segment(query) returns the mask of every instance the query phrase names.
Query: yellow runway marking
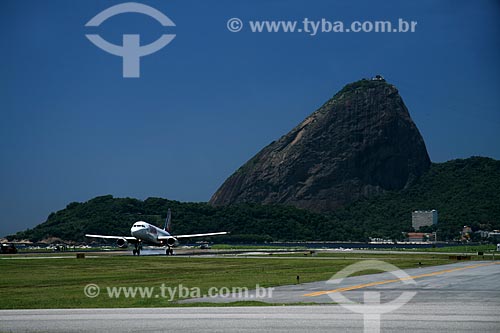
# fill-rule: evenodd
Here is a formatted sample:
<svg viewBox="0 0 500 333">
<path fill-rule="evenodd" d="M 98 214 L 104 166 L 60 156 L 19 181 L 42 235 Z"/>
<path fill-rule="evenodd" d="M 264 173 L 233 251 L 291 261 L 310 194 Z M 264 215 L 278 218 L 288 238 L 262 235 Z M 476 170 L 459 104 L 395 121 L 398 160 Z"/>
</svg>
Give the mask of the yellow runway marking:
<svg viewBox="0 0 500 333">
<path fill-rule="evenodd" d="M 409 276 L 405 278 L 399 279 L 400 278 L 372 282 L 363 284 L 346 287 L 331 290 L 321 291 L 310 293 L 302 295 L 308 297 L 313 297 L 338 292 L 354 290 L 379 285 L 403 281 L 407 280 L 416 279 L 433 276 L 459 271 L 467 269 L 471 269 L 486 266 L 494 265 L 500 263 L 486 263 L 482 264 L 479 264 L 468 266 L 450 269 L 433 272 L 414 276 Z"/>
</svg>

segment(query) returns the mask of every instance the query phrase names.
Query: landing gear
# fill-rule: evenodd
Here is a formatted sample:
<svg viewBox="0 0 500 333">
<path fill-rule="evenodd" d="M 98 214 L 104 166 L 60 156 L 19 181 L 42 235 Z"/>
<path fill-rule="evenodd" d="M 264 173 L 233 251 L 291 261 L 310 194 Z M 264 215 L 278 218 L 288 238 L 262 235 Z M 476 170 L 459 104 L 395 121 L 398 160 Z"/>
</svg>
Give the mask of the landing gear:
<svg viewBox="0 0 500 333">
<path fill-rule="evenodd" d="M 142 249 L 142 245 L 141 245 L 138 243 L 135 244 L 135 249 L 133 250 L 133 254 L 134 256 L 137 255 L 139 256 Z"/>
<path fill-rule="evenodd" d="M 173 254 L 173 249 L 171 247 L 167 247 L 166 252 L 167 257 L 169 255 L 173 255 L 174 253 Z"/>
</svg>

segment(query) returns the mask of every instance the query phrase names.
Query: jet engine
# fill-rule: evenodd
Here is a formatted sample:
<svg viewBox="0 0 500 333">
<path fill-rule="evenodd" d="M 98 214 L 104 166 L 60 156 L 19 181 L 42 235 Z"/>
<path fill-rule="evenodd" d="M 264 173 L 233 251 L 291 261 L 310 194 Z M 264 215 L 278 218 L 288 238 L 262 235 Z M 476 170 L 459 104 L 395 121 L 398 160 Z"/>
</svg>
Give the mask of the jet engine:
<svg viewBox="0 0 500 333">
<path fill-rule="evenodd" d="M 168 239 L 164 240 L 163 239 L 163 243 L 169 246 L 170 247 L 176 246 L 178 242 L 176 238 L 174 237 L 169 237 Z"/>
<path fill-rule="evenodd" d="M 128 246 L 128 241 L 124 238 L 121 238 L 117 239 L 116 243 L 119 248 L 127 248 Z"/>
</svg>

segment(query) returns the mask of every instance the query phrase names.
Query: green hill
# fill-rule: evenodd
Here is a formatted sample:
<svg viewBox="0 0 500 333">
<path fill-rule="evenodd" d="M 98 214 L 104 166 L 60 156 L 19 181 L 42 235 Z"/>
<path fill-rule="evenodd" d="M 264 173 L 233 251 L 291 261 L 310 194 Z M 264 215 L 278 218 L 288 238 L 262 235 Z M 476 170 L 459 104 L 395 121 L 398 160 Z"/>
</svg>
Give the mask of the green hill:
<svg viewBox="0 0 500 333">
<path fill-rule="evenodd" d="M 237 241 L 301 241 L 305 240 L 362 241 L 370 237 L 387 237 L 398 239 L 402 237 L 402 232 L 411 230 L 411 211 L 416 210 L 438 209 L 439 215 L 438 235 L 442 240 L 455 238 L 462 226 L 466 225 L 487 230 L 500 229 L 500 161 L 481 157 L 474 157 L 434 164 L 418 181 L 408 188 L 397 192 L 390 192 L 369 200 L 358 201 L 329 214 L 321 214 L 283 205 L 238 204 L 225 207 L 213 207 L 206 203 L 186 203 L 158 198 L 149 198 L 143 201 L 131 198 L 114 198 L 110 195 L 98 197 L 83 203 L 71 203 L 63 210 L 50 214 L 47 221 L 35 227 L 7 237 L 11 239 L 29 239 L 35 241 L 53 237 L 74 241 L 84 241 L 84 233 L 93 233 L 115 235 L 128 235 L 132 223 L 140 219 L 162 227 L 168 207 L 172 209 L 174 234 L 219 231 L 231 231 L 233 235 L 217 238 L 218 241 L 228 240 Z"/>
</svg>

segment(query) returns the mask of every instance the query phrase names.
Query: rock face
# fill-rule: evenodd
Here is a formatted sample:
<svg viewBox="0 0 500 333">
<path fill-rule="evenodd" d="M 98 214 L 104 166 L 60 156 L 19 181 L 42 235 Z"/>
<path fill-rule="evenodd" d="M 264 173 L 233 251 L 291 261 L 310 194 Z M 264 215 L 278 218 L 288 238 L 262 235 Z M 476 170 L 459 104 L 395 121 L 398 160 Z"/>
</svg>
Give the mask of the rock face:
<svg viewBox="0 0 500 333">
<path fill-rule="evenodd" d="M 291 131 L 263 149 L 229 177 L 211 198 L 210 203 L 214 205 L 226 205 L 243 202 L 288 204 L 317 211 L 329 211 L 361 198 L 376 195 L 388 190 L 402 190 L 429 168 L 431 163 L 423 140 L 396 88 L 381 79 L 376 80 L 362 80 L 348 85 Z"/>
</svg>

